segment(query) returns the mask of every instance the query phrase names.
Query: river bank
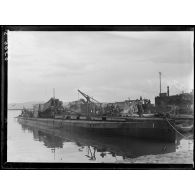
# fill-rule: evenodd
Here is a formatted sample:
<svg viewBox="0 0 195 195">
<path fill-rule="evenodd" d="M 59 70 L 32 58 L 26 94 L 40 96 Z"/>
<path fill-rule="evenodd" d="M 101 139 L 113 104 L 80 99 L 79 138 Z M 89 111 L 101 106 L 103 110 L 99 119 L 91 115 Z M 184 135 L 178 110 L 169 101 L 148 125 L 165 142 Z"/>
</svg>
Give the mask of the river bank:
<svg viewBox="0 0 195 195">
<path fill-rule="evenodd" d="M 152 155 L 141 156 L 137 158 L 131 159 L 126 159 L 121 162 L 117 161 L 117 163 L 134 163 L 155 164 L 190 164 L 194 164 L 193 157 L 193 151 L 191 150 L 189 151 L 181 151 L 164 154 Z"/>
<path fill-rule="evenodd" d="M 188 147 L 183 148 L 182 150 L 178 149 L 177 151 L 163 154 L 151 155 L 146 155 L 140 156 L 136 158 L 130 159 L 129 158 L 125 159 L 122 161 L 117 161 L 117 163 L 134 163 L 157 164 L 194 164 L 194 158 L 193 160 L 194 153 L 194 149 L 193 151 L 194 145 L 194 141 L 193 136 L 194 138 L 193 132 L 189 132 L 184 134 L 184 136 L 188 138 L 181 139 L 184 141 L 189 144 L 190 141 L 191 145 L 188 149 Z"/>
<path fill-rule="evenodd" d="M 193 164 L 193 151 L 178 151 L 180 152 L 176 152 L 164 154 L 154 155 L 142 156 L 137 158 L 134 163 L 158 163 L 179 164 Z"/>
</svg>

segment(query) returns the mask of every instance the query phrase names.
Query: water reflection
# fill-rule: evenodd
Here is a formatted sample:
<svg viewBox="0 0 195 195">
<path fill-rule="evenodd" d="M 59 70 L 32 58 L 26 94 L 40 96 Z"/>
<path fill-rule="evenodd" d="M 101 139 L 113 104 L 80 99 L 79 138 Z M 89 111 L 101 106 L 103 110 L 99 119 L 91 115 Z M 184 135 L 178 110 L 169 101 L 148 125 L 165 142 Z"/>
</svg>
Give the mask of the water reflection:
<svg viewBox="0 0 195 195">
<path fill-rule="evenodd" d="M 96 135 L 82 134 L 77 134 L 73 132 L 68 132 L 64 130 L 56 129 L 43 129 L 35 127 L 29 126 L 20 122 L 23 131 L 27 131 L 33 133 L 33 139 L 40 142 L 43 142 L 45 147 L 50 148 L 53 154 L 54 152 L 54 160 L 55 158 L 55 150 L 59 148 L 63 148 L 65 144 L 69 143 L 73 143 L 77 146 L 78 152 L 82 153 L 88 160 L 96 162 L 97 156 L 103 159 L 106 157 L 112 158 L 116 161 L 120 155 L 123 159 L 130 158 L 134 158 L 139 156 L 155 154 L 161 154 L 166 153 L 175 152 L 177 147 L 180 143 L 180 140 L 176 143 L 170 143 L 154 141 L 150 141 L 132 138 L 126 137 L 112 137 Z"/>
</svg>

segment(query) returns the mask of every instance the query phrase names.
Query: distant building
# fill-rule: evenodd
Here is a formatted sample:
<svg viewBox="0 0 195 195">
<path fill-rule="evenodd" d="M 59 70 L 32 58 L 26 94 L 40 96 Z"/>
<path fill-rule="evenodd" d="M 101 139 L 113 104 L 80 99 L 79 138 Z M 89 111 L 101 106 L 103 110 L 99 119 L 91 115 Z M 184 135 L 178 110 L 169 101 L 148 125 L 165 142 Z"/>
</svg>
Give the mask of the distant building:
<svg viewBox="0 0 195 195">
<path fill-rule="evenodd" d="M 156 111 L 159 112 L 175 112 L 179 114 L 192 114 L 193 112 L 194 93 L 194 91 L 193 89 L 191 93 L 183 93 L 175 95 L 170 96 L 169 93 L 169 87 L 167 87 L 167 93 L 160 93 L 159 96 L 155 97 L 155 103 Z"/>
</svg>

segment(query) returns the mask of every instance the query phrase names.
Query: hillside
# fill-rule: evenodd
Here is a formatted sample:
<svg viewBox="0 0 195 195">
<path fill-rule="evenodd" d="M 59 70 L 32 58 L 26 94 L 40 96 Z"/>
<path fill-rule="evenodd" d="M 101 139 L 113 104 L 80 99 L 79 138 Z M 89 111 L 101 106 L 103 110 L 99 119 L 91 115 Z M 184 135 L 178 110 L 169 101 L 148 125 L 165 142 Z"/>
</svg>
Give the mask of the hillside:
<svg viewBox="0 0 195 195">
<path fill-rule="evenodd" d="M 33 105 L 43 103 L 42 101 L 39 102 L 33 101 L 29 102 L 19 103 L 12 103 L 8 104 L 8 109 L 24 109 L 22 108 L 32 109 L 33 107 Z"/>
<path fill-rule="evenodd" d="M 33 105 L 37 104 L 41 104 L 45 102 L 42 101 L 29 101 L 31 102 L 17 103 L 12 103 L 8 104 L 8 109 L 24 109 L 22 108 L 32 109 L 33 107 Z M 65 106 L 70 102 L 63 102 L 63 106 Z"/>
</svg>

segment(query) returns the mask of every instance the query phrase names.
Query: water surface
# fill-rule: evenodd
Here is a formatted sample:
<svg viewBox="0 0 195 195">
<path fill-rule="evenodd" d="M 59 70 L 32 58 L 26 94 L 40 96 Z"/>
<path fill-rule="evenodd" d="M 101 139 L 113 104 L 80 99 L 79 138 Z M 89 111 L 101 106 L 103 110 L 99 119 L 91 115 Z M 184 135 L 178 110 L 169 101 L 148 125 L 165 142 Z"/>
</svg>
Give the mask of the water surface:
<svg viewBox="0 0 195 195">
<path fill-rule="evenodd" d="M 8 110 L 8 128 L 7 151 L 7 158 L 8 162 L 58 162 L 89 163 L 112 163 L 123 162 L 127 157 L 130 163 L 135 158 L 143 155 L 160 154 L 184 150 L 193 150 L 193 140 L 180 139 L 175 143 L 169 143 L 153 141 L 149 141 L 126 137 L 109 137 L 86 135 L 88 134 L 81 135 L 71 134 L 63 130 L 55 129 L 57 130 L 45 130 L 31 127 L 19 123 L 15 117 L 19 115 L 21 111 Z"/>
</svg>

